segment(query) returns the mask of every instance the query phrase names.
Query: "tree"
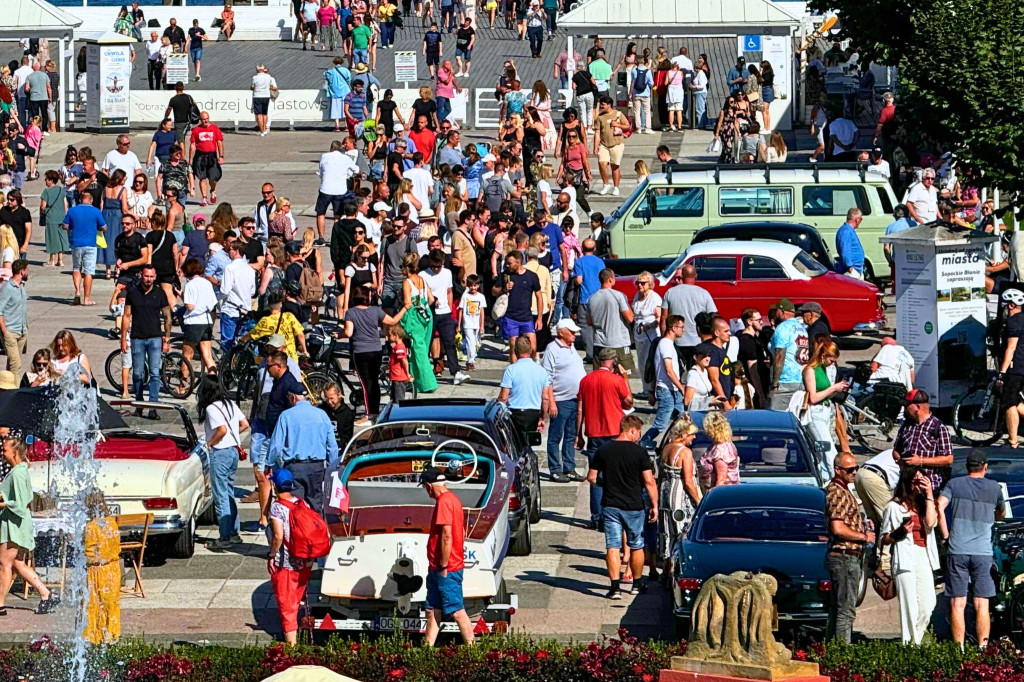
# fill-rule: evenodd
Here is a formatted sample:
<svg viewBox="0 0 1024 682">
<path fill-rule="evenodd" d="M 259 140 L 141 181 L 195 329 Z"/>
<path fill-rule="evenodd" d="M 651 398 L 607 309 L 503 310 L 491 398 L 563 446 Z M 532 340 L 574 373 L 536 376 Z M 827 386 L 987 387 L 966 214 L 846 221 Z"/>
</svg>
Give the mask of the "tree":
<svg viewBox="0 0 1024 682">
<path fill-rule="evenodd" d="M 860 50 L 861 57 L 899 68 L 899 108 L 903 122 L 946 150 L 955 152 L 961 167 L 983 177 L 981 184 L 1008 192 L 1018 211 L 1024 204 L 1024 165 L 1019 155 L 1024 148 L 1024 18 L 1018 0 L 947 0 L 936 2 L 913 0 L 811 0 L 811 9 L 837 11 L 843 36 L 850 38 Z"/>
</svg>

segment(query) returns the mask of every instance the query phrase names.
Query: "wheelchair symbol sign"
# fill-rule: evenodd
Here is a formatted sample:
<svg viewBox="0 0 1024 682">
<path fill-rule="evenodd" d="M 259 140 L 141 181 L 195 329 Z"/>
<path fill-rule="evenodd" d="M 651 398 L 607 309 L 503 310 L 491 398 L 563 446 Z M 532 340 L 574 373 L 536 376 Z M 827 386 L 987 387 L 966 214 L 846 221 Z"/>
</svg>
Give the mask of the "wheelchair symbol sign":
<svg viewBox="0 0 1024 682">
<path fill-rule="evenodd" d="M 744 51 L 753 52 L 761 51 L 762 47 L 762 35 L 745 35 L 743 38 L 743 47 Z"/>
</svg>

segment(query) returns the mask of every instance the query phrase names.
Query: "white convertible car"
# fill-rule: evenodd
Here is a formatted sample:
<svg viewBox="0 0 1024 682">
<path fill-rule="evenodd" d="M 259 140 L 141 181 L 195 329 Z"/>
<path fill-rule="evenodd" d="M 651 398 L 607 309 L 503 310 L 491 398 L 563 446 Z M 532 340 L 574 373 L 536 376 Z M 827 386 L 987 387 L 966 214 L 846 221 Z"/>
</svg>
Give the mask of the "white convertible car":
<svg viewBox="0 0 1024 682">
<path fill-rule="evenodd" d="M 124 410 L 120 425 L 103 429 L 94 455 L 98 466 L 97 486 L 104 492 L 107 502 L 123 514 L 152 513 L 155 517 L 149 528 L 150 548 L 159 542 L 169 557 L 186 558 L 193 556 L 196 524 L 200 521 L 214 523 L 208 461 L 199 444 L 191 419 L 183 408 L 170 404 L 127 401 L 110 401 L 111 408 Z M 37 439 L 30 451 L 33 488 L 39 493 L 53 489 L 58 497 L 68 497 L 73 478 L 53 453 L 49 443 Z M 136 407 L 156 411 L 158 420 L 144 419 L 133 414 Z M 137 533 L 142 527 L 121 527 L 123 535 Z"/>
</svg>

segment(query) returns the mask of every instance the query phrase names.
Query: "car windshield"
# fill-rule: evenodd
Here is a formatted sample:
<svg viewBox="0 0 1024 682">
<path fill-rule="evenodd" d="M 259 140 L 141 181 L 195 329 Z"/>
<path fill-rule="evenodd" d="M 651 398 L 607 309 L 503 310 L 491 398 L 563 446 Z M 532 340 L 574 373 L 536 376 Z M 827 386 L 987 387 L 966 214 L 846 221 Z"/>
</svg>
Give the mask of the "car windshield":
<svg viewBox="0 0 1024 682">
<path fill-rule="evenodd" d="M 696 536 L 698 542 L 767 540 L 786 542 L 827 542 L 828 538 L 823 511 L 787 508 L 762 508 L 760 509 L 729 509 L 713 510 L 701 516 Z"/>
<path fill-rule="evenodd" d="M 795 436 L 769 433 L 753 434 L 738 433 L 734 431 L 733 441 L 740 456 L 740 479 L 750 476 L 778 476 L 811 475 L 806 459 Z M 697 462 L 710 446 L 710 442 L 705 434 L 700 433 L 691 446 L 694 458 Z"/>
<path fill-rule="evenodd" d="M 680 254 L 662 271 L 660 276 L 664 280 L 670 280 L 678 269 L 681 268 L 686 257 L 686 252 Z"/>
<path fill-rule="evenodd" d="M 189 436 L 190 428 L 185 422 L 186 417 L 176 408 L 172 406 L 147 403 L 141 403 L 144 407 L 142 413 L 137 413 L 135 409 L 136 402 L 126 400 L 110 400 L 110 406 L 119 412 L 124 424 L 104 429 L 104 433 L 107 437 L 128 434 L 136 435 L 151 434 L 180 438 Z"/>
<path fill-rule="evenodd" d="M 826 273 L 828 270 L 812 256 L 804 251 L 799 251 L 792 262 L 797 271 L 806 276 L 814 278 Z"/>
</svg>

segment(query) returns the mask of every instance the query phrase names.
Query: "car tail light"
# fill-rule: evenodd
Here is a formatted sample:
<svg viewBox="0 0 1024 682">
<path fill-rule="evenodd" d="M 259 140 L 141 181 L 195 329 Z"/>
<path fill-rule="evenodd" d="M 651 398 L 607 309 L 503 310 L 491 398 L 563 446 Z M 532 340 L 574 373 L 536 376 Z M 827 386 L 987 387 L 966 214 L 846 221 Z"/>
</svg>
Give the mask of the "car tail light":
<svg viewBox="0 0 1024 682">
<path fill-rule="evenodd" d="M 684 590 L 699 590 L 703 581 L 698 578 L 681 578 L 677 580 L 677 585 Z"/>
<path fill-rule="evenodd" d="M 509 607 L 508 612 L 509 616 L 514 615 L 515 615 L 516 611 L 516 608 L 514 607 Z"/>
<path fill-rule="evenodd" d="M 819 591 L 824 592 L 832 592 L 832 580 L 820 580 L 818 583 L 818 587 Z"/>
<path fill-rule="evenodd" d="M 511 488 L 508 506 L 509 511 L 518 511 L 521 507 L 521 501 L 518 492 L 518 487 L 517 482 L 513 481 Z"/>
<path fill-rule="evenodd" d="M 173 509 L 178 507 L 176 498 L 158 497 L 156 498 L 143 499 L 143 506 L 148 510 Z"/>
</svg>

